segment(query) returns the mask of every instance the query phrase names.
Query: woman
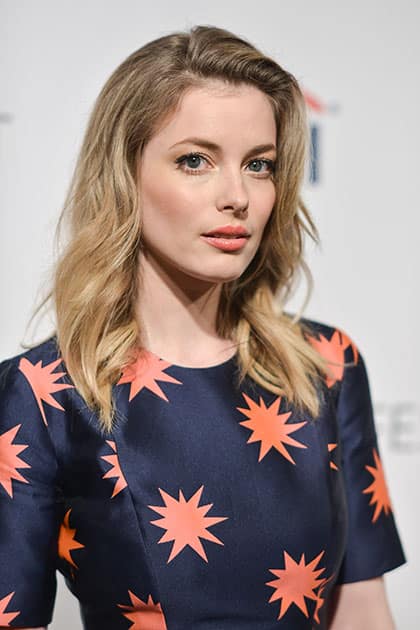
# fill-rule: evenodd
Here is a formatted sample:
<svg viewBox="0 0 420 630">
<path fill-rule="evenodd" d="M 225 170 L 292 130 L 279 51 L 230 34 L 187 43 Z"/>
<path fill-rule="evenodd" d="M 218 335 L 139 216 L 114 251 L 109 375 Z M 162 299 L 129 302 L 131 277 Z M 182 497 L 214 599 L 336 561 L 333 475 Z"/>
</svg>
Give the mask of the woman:
<svg viewBox="0 0 420 630">
<path fill-rule="evenodd" d="M 304 99 L 295 78 L 246 41 L 225 30 L 205 25 L 150 41 L 124 61 L 106 83 L 93 110 L 63 214 L 69 225 L 68 243 L 55 268 L 50 294 L 57 319 L 54 335 L 1 364 L 1 542 L 0 611 L 2 627 L 45 627 L 52 620 L 57 568 L 80 603 L 83 625 L 87 630 L 135 628 L 179 630 L 361 628 L 386 630 L 394 627 L 384 589 L 383 574 L 405 562 L 379 455 L 366 370 L 358 348 L 342 330 L 285 312 L 286 301 L 301 266 L 304 231 L 316 239 L 316 229 L 300 197 L 307 143 Z"/>
</svg>

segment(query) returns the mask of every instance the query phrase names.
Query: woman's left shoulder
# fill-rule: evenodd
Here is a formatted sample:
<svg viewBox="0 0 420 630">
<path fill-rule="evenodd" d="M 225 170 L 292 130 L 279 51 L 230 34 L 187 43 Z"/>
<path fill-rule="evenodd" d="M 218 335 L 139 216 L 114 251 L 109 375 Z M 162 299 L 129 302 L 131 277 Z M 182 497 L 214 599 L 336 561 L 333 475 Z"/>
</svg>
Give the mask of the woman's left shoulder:
<svg viewBox="0 0 420 630">
<path fill-rule="evenodd" d="M 351 362 L 357 364 L 361 358 L 359 347 L 354 340 L 353 335 L 340 326 L 304 317 L 299 320 L 306 338 L 320 354 L 330 361 L 343 362 Z"/>
<path fill-rule="evenodd" d="M 318 338 L 322 337 L 326 339 L 330 340 L 334 337 L 337 338 L 340 336 L 347 338 L 354 344 L 352 333 L 347 330 L 347 328 L 341 326 L 340 324 L 327 322 L 323 320 L 314 319 L 306 317 L 300 317 L 299 322 L 309 333 Z"/>
</svg>

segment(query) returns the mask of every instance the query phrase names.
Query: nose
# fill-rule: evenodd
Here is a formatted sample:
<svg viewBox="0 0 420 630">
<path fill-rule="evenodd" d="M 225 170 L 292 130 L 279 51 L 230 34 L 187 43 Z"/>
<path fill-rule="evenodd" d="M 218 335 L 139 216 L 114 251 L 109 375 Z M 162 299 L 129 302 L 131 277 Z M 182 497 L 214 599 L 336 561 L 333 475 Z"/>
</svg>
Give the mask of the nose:
<svg viewBox="0 0 420 630">
<path fill-rule="evenodd" d="M 221 212 L 228 210 L 233 210 L 235 213 L 244 211 L 248 209 L 249 201 L 249 196 L 244 183 L 241 173 L 232 168 L 230 169 L 224 168 L 220 173 L 217 192 L 216 205 L 217 209 Z"/>
</svg>

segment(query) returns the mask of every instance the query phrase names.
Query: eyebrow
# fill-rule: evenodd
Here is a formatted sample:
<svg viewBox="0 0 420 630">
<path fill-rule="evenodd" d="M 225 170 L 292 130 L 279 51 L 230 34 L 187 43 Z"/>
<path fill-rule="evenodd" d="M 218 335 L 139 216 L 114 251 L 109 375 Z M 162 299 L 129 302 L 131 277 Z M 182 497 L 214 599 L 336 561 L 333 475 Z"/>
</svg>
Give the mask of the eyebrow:
<svg viewBox="0 0 420 630">
<path fill-rule="evenodd" d="M 181 144 L 189 143 L 204 147 L 205 148 L 216 153 L 221 153 L 222 148 L 217 144 L 202 138 L 196 137 L 190 137 L 176 143 L 169 148 L 171 149 Z M 276 146 L 271 143 L 267 144 L 261 144 L 255 146 L 246 153 L 245 159 L 255 154 L 264 152 L 272 150 L 276 151 Z"/>
</svg>

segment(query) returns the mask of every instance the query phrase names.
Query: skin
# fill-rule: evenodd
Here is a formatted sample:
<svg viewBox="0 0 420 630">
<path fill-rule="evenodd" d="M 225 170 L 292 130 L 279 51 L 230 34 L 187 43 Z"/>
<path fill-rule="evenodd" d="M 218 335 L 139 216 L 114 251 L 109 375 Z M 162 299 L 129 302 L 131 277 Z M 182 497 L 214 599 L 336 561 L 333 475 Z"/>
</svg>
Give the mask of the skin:
<svg viewBox="0 0 420 630">
<path fill-rule="evenodd" d="M 202 89 L 195 89 L 184 95 L 178 110 L 149 142 L 138 165 L 138 187 L 143 219 L 143 233 L 144 251 L 138 260 L 141 279 L 137 315 L 146 332 L 144 345 L 151 351 L 175 364 L 195 367 L 215 364 L 232 356 L 232 342 L 217 338 L 215 325 L 217 308 L 222 284 L 240 276 L 250 263 L 258 248 L 275 200 L 275 188 L 267 166 L 252 160 L 275 159 L 275 149 L 245 157 L 249 150 L 260 144 L 276 144 L 276 126 L 269 101 L 262 92 L 251 86 L 226 87 L 217 81 Z M 329 630 L 395 630 L 385 591 L 384 578 L 380 577 L 335 587 L 330 606 Z M 226 224 L 243 225 L 252 235 L 244 248 L 235 252 L 224 252 L 209 245 L 200 238 L 201 234 Z M 219 145 L 220 149 L 217 153 L 189 143 L 171 148 L 174 143 L 191 136 L 205 138 Z M 190 160 L 178 169 L 175 160 L 190 151 L 202 154 L 206 159 Z M 198 170 L 200 174 L 187 173 L 187 167 Z M 48 630 L 44 628 L 22 628 L 22 630 Z"/>
<path fill-rule="evenodd" d="M 269 100 L 262 92 L 252 86 L 244 85 L 232 87 L 219 82 L 213 82 L 204 88 L 195 88 L 184 94 L 179 108 L 149 141 L 138 164 L 139 201 L 143 219 L 142 238 L 145 251 L 139 256 L 140 290 L 137 314 L 141 329 L 145 331 L 143 345 L 156 354 L 172 363 L 189 367 L 213 365 L 224 360 L 234 353 L 232 341 L 219 338 L 216 332 L 216 315 L 222 284 L 239 277 L 254 257 L 275 201 L 275 187 L 270 167 L 262 159 L 275 161 L 276 149 L 249 152 L 257 145 L 266 144 L 276 145 L 276 124 Z M 228 252 L 217 249 L 205 242 L 199 235 L 228 224 L 243 226 L 252 234 L 244 248 L 235 252 Z M 172 146 L 188 137 L 197 137 L 211 141 L 221 147 L 217 152 L 190 142 Z M 199 152 L 202 157 L 191 158 L 182 164 L 177 164 L 176 160 L 189 152 Z M 162 313 L 170 313 L 171 317 L 161 317 Z"/>
<path fill-rule="evenodd" d="M 328 626 L 328 630 L 396 630 L 387 598 L 384 576 L 338 586 L 334 590 L 330 608 L 330 616 Z"/>
</svg>

